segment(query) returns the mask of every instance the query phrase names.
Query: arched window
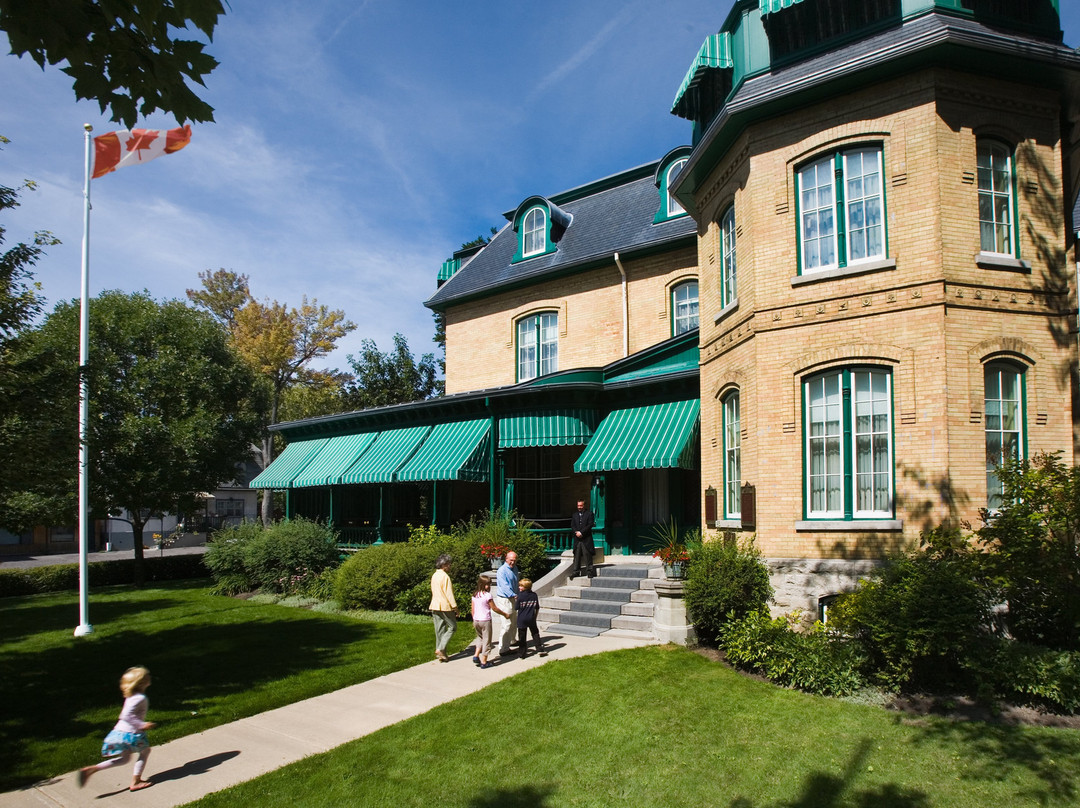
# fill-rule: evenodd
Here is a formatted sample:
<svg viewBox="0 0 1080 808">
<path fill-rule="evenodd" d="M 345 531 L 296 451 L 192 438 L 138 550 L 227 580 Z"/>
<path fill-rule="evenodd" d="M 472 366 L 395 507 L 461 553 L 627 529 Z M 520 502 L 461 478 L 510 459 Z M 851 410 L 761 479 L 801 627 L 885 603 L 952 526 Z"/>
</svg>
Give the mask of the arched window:
<svg viewBox="0 0 1080 808">
<path fill-rule="evenodd" d="M 741 518 L 741 436 L 740 413 L 740 396 L 738 391 L 733 391 L 724 397 L 722 401 L 723 425 L 722 431 L 724 443 L 723 447 L 724 459 L 724 519 Z"/>
<path fill-rule="evenodd" d="M 672 323 L 673 337 L 699 327 L 698 281 L 690 281 L 676 286 L 672 292 Z"/>
<path fill-rule="evenodd" d="M 807 518 L 854 519 L 891 517 L 893 509 L 892 405 L 891 374 L 888 370 L 873 368 L 837 369 L 813 376 L 804 382 L 805 509 Z"/>
<path fill-rule="evenodd" d="M 730 305 L 737 297 L 736 242 L 736 235 L 734 205 L 730 205 L 721 219 L 721 259 L 722 263 L 721 280 L 721 298 L 723 307 Z"/>
<path fill-rule="evenodd" d="M 539 376 L 554 372 L 558 369 L 558 316 L 556 312 L 545 312 L 521 318 L 517 324 L 517 378 L 518 382 L 530 380 Z"/>
<path fill-rule="evenodd" d="M 999 509 L 1002 501 L 1003 489 L 996 470 L 1007 461 L 1016 461 L 1025 457 L 1024 437 L 1025 433 L 1025 374 L 1018 366 L 1001 362 L 993 362 L 984 367 L 984 377 L 987 507 L 991 510 Z"/>
<path fill-rule="evenodd" d="M 547 215 L 542 207 L 534 207 L 524 215 L 522 230 L 522 257 L 528 257 L 544 253 L 547 248 Z"/>
<path fill-rule="evenodd" d="M 667 217 L 671 218 L 685 214 L 686 212 L 675 196 L 671 192 L 672 185 L 680 170 L 684 167 L 689 158 L 682 158 L 672 163 L 666 172 L 665 185 L 667 196 Z"/>
<path fill-rule="evenodd" d="M 982 251 L 1016 256 L 1013 208 L 1014 204 L 1013 189 L 1014 185 L 1013 162 L 1011 150 L 998 141 L 980 140 L 977 145 L 977 161 L 980 247 Z"/>
</svg>

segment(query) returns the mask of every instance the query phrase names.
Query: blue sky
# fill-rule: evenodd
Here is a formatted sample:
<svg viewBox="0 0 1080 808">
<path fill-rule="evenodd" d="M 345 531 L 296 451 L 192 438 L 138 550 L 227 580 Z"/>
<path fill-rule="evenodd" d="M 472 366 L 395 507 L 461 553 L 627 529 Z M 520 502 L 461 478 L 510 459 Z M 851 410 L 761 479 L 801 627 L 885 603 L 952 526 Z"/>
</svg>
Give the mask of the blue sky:
<svg viewBox="0 0 1080 808">
<path fill-rule="evenodd" d="M 195 124 L 188 148 L 142 167 L 124 169 L 92 182 L 91 289 L 147 290 L 158 299 L 182 297 L 202 270 L 222 267 L 249 275 L 253 295 L 298 305 L 304 295 L 344 311 L 359 326 L 325 364 L 341 368 L 366 337 L 388 351 L 393 333 L 403 332 L 415 354 L 434 351 L 432 314 L 421 303 L 434 292 L 438 267 L 461 243 L 505 224 L 502 214 L 531 194 L 548 195 L 658 158 L 690 139 L 690 124 L 668 113 L 677 88 L 705 36 L 718 30 L 732 4 L 699 0 L 609 2 L 554 0 L 542 4 L 368 0 L 233 0 L 208 50 L 221 62 L 201 94 L 215 109 L 216 124 Z M 49 304 L 79 295 L 82 226 L 83 122 L 99 134 L 119 128 L 88 102 L 76 102 L 67 76 L 54 67 L 41 71 L 30 59 L 0 56 L 0 133 L 12 140 L 0 155 L 0 181 L 9 186 L 30 178 L 39 184 L 5 220 L 9 244 L 47 228 L 63 240 L 35 268 Z M 1080 45 L 1080 9 L 1070 0 L 1061 0 L 1066 43 Z M 176 121 L 157 115 L 139 125 L 170 129 Z"/>
</svg>

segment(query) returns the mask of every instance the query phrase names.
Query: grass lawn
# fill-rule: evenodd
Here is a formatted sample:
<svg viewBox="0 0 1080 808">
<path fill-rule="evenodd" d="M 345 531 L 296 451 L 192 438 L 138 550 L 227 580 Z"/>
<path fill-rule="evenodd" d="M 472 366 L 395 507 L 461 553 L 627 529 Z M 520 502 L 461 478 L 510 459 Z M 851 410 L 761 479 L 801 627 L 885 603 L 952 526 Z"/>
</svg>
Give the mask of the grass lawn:
<svg viewBox="0 0 1080 808">
<path fill-rule="evenodd" d="M 74 639 L 73 631 L 78 622 L 78 600 L 75 592 L 0 599 L 0 690 L 4 696 L 0 717 L 0 748 L 4 749 L 0 775 L 0 791 L 10 790 L 99 760 L 101 740 L 116 720 L 122 700 L 117 685 L 126 667 L 145 664 L 153 675 L 148 719 L 159 723 L 151 738 L 154 745 L 427 661 L 434 647 L 433 628 L 427 618 L 397 625 L 208 595 L 205 582 L 177 582 L 139 590 L 129 587 L 110 587 L 91 592 L 90 617 L 94 634 Z M 454 641 L 463 648 L 471 632 L 459 631 Z"/>
<path fill-rule="evenodd" d="M 316 808 L 346 806 L 470 806 L 474 808 L 555 808 L 559 806 L 715 806 L 726 808 L 968 808 L 1075 805 L 1080 801 L 1080 734 L 1072 730 L 968 724 L 913 717 L 780 689 L 745 677 L 683 649 L 669 646 L 637 649 L 572 660 L 557 660 L 354 742 L 193 803 L 201 808 L 247 805 Z"/>
</svg>

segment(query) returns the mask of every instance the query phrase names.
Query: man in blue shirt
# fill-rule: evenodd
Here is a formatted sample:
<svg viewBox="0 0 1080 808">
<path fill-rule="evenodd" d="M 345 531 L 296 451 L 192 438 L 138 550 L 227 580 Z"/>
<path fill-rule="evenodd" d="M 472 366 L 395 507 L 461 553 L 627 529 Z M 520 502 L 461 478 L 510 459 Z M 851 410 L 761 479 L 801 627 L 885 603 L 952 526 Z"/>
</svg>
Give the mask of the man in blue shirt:
<svg viewBox="0 0 1080 808">
<path fill-rule="evenodd" d="M 498 568 L 496 580 L 497 585 L 493 600 L 498 612 L 493 610 L 493 639 L 498 644 L 500 657 L 508 656 L 511 649 L 511 643 L 516 634 L 516 603 L 519 576 L 515 568 L 518 554 L 510 550 L 506 555 L 504 563 Z M 504 617 L 499 612 L 504 613 L 509 617 Z"/>
</svg>

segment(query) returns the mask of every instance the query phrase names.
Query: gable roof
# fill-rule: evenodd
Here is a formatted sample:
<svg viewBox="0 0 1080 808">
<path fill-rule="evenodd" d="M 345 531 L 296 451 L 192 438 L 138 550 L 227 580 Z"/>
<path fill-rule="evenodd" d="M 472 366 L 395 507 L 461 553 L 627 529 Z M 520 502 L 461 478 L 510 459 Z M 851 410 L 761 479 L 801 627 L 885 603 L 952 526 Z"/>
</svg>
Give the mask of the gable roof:
<svg viewBox="0 0 1080 808">
<path fill-rule="evenodd" d="M 675 246 L 680 242 L 695 243 L 696 224 L 690 215 L 654 224 L 653 220 L 660 205 L 660 196 L 654 181 L 658 161 L 546 198 L 573 219 L 553 252 L 514 263 L 512 259 L 518 246 L 518 236 L 510 225 L 503 227 L 478 254 L 440 287 L 424 305 L 440 311 L 454 304 L 527 285 L 600 264 L 611 263 L 615 251 L 624 256 Z M 506 214 L 512 220 L 517 209 Z"/>
</svg>

